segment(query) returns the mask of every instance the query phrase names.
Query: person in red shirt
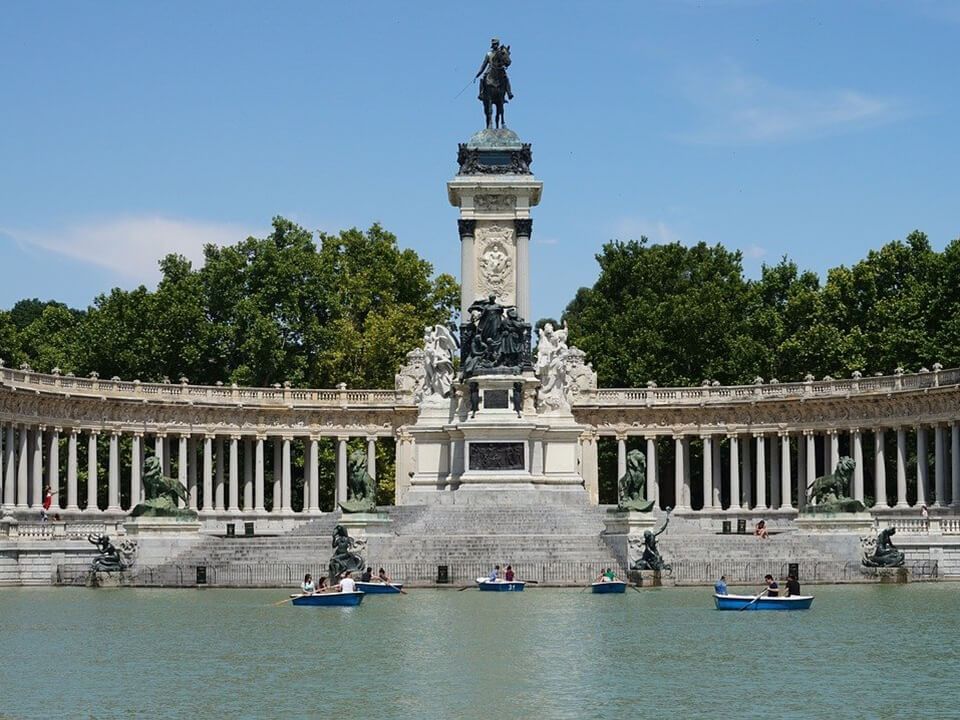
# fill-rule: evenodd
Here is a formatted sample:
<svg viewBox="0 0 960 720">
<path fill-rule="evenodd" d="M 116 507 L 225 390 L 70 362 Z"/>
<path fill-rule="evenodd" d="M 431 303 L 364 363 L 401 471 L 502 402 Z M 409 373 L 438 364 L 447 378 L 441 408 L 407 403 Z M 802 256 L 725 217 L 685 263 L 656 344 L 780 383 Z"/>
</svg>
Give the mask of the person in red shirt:
<svg viewBox="0 0 960 720">
<path fill-rule="evenodd" d="M 45 486 L 44 497 L 42 502 L 41 517 L 41 521 L 47 521 L 49 511 L 52 505 L 53 495 L 50 486 Z"/>
<path fill-rule="evenodd" d="M 509 564 L 506 568 L 504 575 L 504 579 L 509 582 L 509 581 L 513 581 L 514 577 L 514 573 L 511 566 Z"/>
</svg>

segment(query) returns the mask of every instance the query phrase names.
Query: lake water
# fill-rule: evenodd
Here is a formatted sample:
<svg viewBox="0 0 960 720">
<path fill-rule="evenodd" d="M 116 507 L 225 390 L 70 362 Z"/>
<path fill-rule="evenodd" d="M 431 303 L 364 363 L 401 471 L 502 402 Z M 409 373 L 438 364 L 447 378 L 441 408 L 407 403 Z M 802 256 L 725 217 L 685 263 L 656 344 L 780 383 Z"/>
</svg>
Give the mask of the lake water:
<svg viewBox="0 0 960 720">
<path fill-rule="evenodd" d="M 817 597 L 809 613 L 715 612 L 707 588 L 664 588 L 603 597 L 576 590 L 530 589 L 523 593 L 481 593 L 475 590 L 411 590 L 408 596 L 369 596 L 359 608 L 272 607 L 285 593 L 270 590 L 0 589 L 0 718 L 252 718 L 256 717 L 419 718 L 960 718 L 960 586 L 945 583 L 901 586 L 844 586 L 809 588 Z"/>
</svg>

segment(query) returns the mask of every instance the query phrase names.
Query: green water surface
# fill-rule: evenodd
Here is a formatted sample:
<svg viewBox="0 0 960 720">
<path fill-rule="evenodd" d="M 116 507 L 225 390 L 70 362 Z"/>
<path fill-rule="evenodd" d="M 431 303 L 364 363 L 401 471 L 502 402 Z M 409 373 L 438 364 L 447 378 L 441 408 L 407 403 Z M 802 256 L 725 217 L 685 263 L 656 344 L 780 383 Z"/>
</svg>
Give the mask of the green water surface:
<svg viewBox="0 0 960 720">
<path fill-rule="evenodd" d="M 272 607 L 284 590 L 0 589 L 0 718 L 300 718 L 305 717 L 376 718 L 959 718 L 960 710 L 960 585 L 942 583 L 904 586 L 850 586 L 803 588 L 817 596 L 810 612 L 717 612 L 707 588 L 661 589 L 598 597 L 578 590 L 530 589 L 523 593 L 411 589 L 408 596 L 368 596 L 359 608 Z"/>
</svg>

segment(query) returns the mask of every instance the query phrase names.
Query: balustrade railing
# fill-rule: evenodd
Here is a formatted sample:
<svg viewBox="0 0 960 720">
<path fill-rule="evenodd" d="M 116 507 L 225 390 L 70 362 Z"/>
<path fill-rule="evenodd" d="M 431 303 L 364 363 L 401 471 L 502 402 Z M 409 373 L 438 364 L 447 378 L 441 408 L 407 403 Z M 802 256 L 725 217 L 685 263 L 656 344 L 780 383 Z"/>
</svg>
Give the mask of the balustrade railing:
<svg viewBox="0 0 960 720">
<path fill-rule="evenodd" d="M 186 383 L 150 383 L 57 375 L 0 367 L 0 383 L 14 387 L 39 388 L 67 393 L 125 398 L 149 398 L 161 401 L 194 403 L 269 404 L 353 407 L 387 407 L 413 403 L 412 394 L 387 390 L 349 389 L 341 386 L 335 389 L 317 389 L 282 387 L 264 388 L 193 385 Z M 575 405 L 661 405 L 721 403 L 762 399 L 782 399 L 907 391 L 960 384 L 960 368 L 894 375 L 736 386 L 706 386 L 667 388 L 606 388 L 582 391 L 575 400 Z"/>
</svg>

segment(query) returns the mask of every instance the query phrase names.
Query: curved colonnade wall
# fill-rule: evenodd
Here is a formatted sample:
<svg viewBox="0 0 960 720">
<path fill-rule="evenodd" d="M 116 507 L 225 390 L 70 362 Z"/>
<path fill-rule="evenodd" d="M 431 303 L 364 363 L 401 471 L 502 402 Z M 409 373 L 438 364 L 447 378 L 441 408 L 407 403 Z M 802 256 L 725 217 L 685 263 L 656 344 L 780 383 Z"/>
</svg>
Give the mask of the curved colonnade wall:
<svg viewBox="0 0 960 720">
<path fill-rule="evenodd" d="M 0 499 L 4 514 L 25 515 L 37 512 L 48 484 L 56 495 L 52 512 L 123 515 L 143 497 L 143 460 L 151 451 L 188 490 L 190 505 L 209 521 L 236 518 L 292 519 L 320 512 L 320 441 L 335 441 L 334 504 L 346 495 L 347 441 L 363 438 L 373 474 L 377 439 L 396 438 L 397 493 L 402 495 L 413 457 L 405 427 L 416 421 L 417 409 L 410 394 L 386 390 L 259 388 L 107 381 L 0 368 Z M 585 391 L 573 399 L 574 418 L 585 427 L 580 444 L 580 471 L 593 498 L 597 498 L 599 442 L 616 442 L 620 475 L 624 470 L 628 448 L 646 453 L 649 498 L 681 512 L 795 512 L 803 501 L 802 489 L 817 476 L 832 469 L 841 455 L 850 455 L 857 462 L 851 495 L 874 502 L 874 511 L 923 505 L 960 507 L 960 370 L 816 382 L 680 388 L 604 389 Z M 292 498 L 294 472 L 304 473 L 302 504 Z M 98 493 L 98 472 L 106 467 L 106 493 Z M 295 452 L 303 452 L 302 471 L 291 461 Z"/>
</svg>

